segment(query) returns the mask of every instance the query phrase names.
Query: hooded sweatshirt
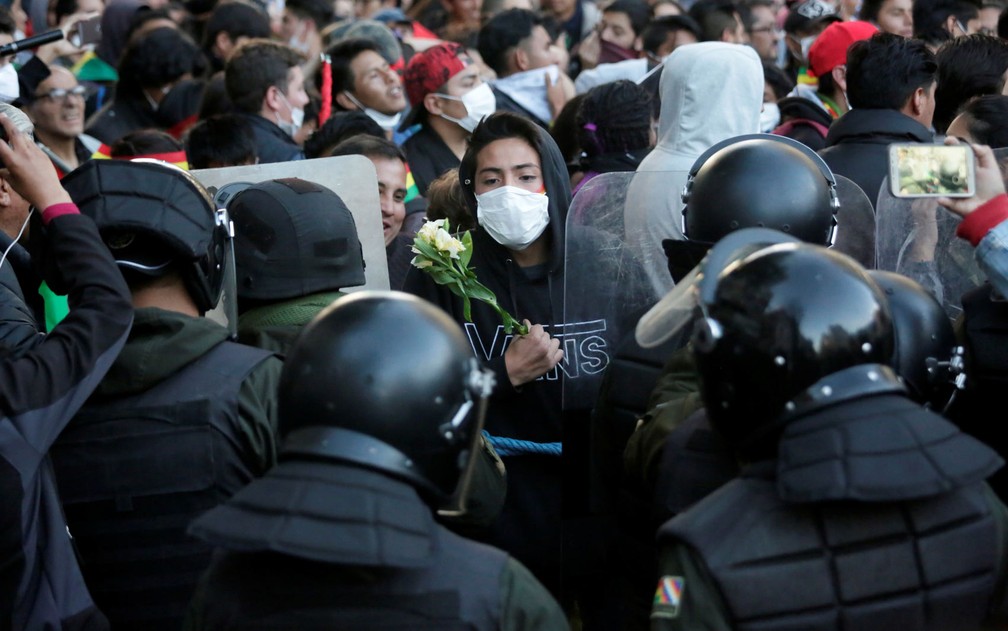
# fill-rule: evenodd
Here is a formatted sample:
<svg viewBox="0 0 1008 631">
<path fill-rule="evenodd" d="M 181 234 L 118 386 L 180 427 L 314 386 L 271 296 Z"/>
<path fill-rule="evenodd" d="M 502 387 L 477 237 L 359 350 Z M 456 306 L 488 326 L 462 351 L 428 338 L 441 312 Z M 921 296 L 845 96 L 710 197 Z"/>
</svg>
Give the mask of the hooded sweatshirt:
<svg viewBox="0 0 1008 631">
<path fill-rule="evenodd" d="M 627 240 L 639 251 L 648 253 L 644 260 L 663 260 L 661 241 L 668 238 L 681 238 L 681 194 L 688 172 L 698 158 L 713 145 L 732 137 L 759 132 L 764 83 L 762 65 L 758 55 L 748 46 L 715 42 L 703 42 L 678 48 L 667 58 L 660 82 L 661 104 L 657 145 L 638 167 L 637 172 L 668 172 L 661 176 L 661 189 L 657 199 L 653 178 L 642 178 L 640 185 L 629 188 L 625 213 Z M 666 269 L 647 270 L 656 290 L 663 293 L 672 285 Z"/>
</svg>

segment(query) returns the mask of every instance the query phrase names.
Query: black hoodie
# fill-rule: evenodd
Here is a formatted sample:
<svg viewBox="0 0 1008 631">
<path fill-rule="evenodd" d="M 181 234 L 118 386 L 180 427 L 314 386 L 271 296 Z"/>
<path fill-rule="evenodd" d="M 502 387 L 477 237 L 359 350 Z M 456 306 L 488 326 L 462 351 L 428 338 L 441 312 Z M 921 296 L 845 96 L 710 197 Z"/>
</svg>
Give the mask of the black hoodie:
<svg viewBox="0 0 1008 631">
<path fill-rule="evenodd" d="M 500 305 L 520 321 L 524 319 L 544 326 L 555 337 L 563 331 L 564 251 L 564 225 L 571 197 L 566 165 L 553 139 L 540 129 L 538 148 L 549 207 L 550 223 L 544 234 L 550 241 L 550 256 L 546 265 L 522 269 L 511 258 L 509 251 L 478 226 L 473 232 L 473 251 L 470 265 L 481 282 L 494 292 Z M 512 337 L 505 334 L 498 314 L 487 305 L 473 300 L 471 311 L 473 323 L 465 322 L 462 301 L 422 272 L 410 268 L 403 290 L 431 301 L 449 313 L 464 328 L 476 355 L 496 373 L 497 384 L 487 413 L 485 427 L 493 435 L 544 443 L 562 441 L 562 371 L 560 365 L 538 380 L 514 389 L 508 379 L 503 354 Z M 529 567 L 554 594 L 558 594 L 562 497 L 561 457 L 541 455 L 524 455 L 505 459 L 509 480 L 506 506 L 487 540 L 505 549 Z M 473 187 L 475 160 L 462 160 L 459 176 L 469 211 L 476 217 L 476 201 Z"/>
</svg>

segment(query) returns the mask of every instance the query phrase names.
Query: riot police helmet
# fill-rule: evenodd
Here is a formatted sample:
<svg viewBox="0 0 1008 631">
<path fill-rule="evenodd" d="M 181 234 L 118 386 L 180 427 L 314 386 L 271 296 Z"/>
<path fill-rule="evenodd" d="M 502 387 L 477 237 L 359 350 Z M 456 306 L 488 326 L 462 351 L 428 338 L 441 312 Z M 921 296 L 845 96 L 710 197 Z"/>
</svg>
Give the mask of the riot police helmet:
<svg viewBox="0 0 1008 631">
<path fill-rule="evenodd" d="M 887 365 L 893 353 L 893 329 L 885 296 L 860 265 L 845 255 L 819 246 L 793 242 L 771 245 L 739 257 L 720 270 L 709 270 L 713 281 L 700 288 L 699 316 L 691 342 L 700 377 L 701 391 L 710 421 L 739 454 L 749 458 L 768 455 L 788 417 L 846 397 L 845 388 L 867 388 L 868 381 L 903 391 L 894 373 Z M 837 380 L 830 386 L 819 382 L 854 367 L 865 368 L 858 379 Z"/>
<path fill-rule="evenodd" d="M 337 300 L 307 325 L 287 355 L 278 390 L 279 431 L 284 441 L 280 458 L 324 460 L 376 470 L 409 483 L 430 503 L 440 507 L 463 496 L 478 444 L 486 402 L 494 383 L 492 373 L 481 366 L 460 327 L 438 308 L 406 293 L 362 291 Z"/>
<path fill-rule="evenodd" d="M 682 196 L 684 205 L 682 230 L 687 241 L 714 244 L 728 233 L 745 227 L 765 227 L 791 235 L 805 242 L 826 246 L 831 245 L 835 236 L 836 214 L 840 205 L 834 175 L 822 159 L 808 147 L 789 138 L 770 134 L 749 134 L 728 139 L 711 147 L 695 161 L 689 172 Z"/>
<path fill-rule="evenodd" d="M 331 190 L 313 182 L 297 178 L 283 178 L 252 184 L 230 199 L 227 208 L 235 227 L 235 255 L 238 299 L 242 300 L 277 301 L 365 284 L 365 267 L 362 248 L 353 216 L 342 199 Z"/>
<path fill-rule="evenodd" d="M 888 271 L 872 270 L 868 273 L 885 294 L 893 321 L 895 342 L 891 365 L 904 382 L 911 396 L 932 409 L 942 411 L 950 401 L 957 387 L 964 385 L 964 364 L 962 347 L 958 345 L 951 322 L 941 304 L 919 284 L 906 276 Z"/>
<path fill-rule="evenodd" d="M 94 220 L 102 237 L 125 276 L 158 277 L 177 269 L 193 301 L 201 313 L 212 309 L 220 299 L 225 280 L 229 234 L 227 223 L 217 211 L 207 190 L 188 171 L 160 161 L 90 160 L 70 173 L 61 182 L 82 213 Z"/>
</svg>

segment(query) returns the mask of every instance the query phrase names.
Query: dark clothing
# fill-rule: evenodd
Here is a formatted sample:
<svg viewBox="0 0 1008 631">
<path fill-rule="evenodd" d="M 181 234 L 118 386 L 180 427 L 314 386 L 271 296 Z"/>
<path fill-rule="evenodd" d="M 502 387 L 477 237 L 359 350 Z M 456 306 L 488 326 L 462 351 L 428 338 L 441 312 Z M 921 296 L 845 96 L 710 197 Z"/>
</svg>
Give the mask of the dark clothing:
<svg viewBox="0 0 1008 631">
<path fill-rule="evenodd" d="M 274 123 L 256 114 L 244 114 L 243 116 L 251 125 L 258 158 L 260 164 L 298 160 L 304 159 L 304 152 L 293 140 L 290 136 Z"/>
<path fill-rule="evenodd" d="M 426 197 L 428 188 L 432 182 L 445 172 L 460 165 L 460 160 L 448 147 L 434 130 L 425 125 L 405 142 L 402 147 L 406 155 L 409 166 L 420 195 Z"/>
<path fill-rule="evenodd" d="M 843 400 L 788 419 L 779 442 L 777 460 L 752 464 L 743 474 L 658 530 L 663 553 L 652 619 L 654 629 L 922 629 L 975 629 L 1003 608 L 1006 565 L 1002 551 L 1008 540 L 1008 512 L 982 480 L 1003 463 L 995 453 L 894 389 L 867 396 L 839 395 Z"/>
<path fill-rule="evenodd" d="M 153 308 L 137 309 L 133 333 L 112 369 L 54 446 L 53 458 L 67 519 L 83 561 L 84 575 L 98 605 L 118 629 L 178 629 L 200 574 L 210 562 L 211 547 L 198 544 L 184 533 L 191 519 L 222 501 L 266 471 L 275 461 L 275 391 L 282 365 L 270 352 L 226 341 L 228 330 L 211 321 Z"/>
<path fill-rule="evenodd" d="M 780 110 L 780 125 L 771 132 L 774 134 L 789 137 L 804 144 L 811 149 L 818 152 L 826 147 L 826 137 L 833 120 L 829 113 L 811 100 L 798 96 L 782 98 L 778 103 Z M 873 205 L 876 200 L 872 199 Z"/>
<path fill-rule="evenodd" d="M 18 359 L 8 356 L 0 364 L 0 488 L 3 500 L 0 525 L 0 629 L 106 629 L 108 623 L 95 607 L 79 570 L 60 505 L 58 493 L 47 455 L 49 448 L 103 376 L 125 342 L 133 315 L 127 287 L 92 221 L 74 211 L 48 221 L 48 247 L 33 254 L 45 263 L 44 279 L 57 290 L 67 291 L 71 313 L 37 346 Z M 41 238 L 42 224 L 33 226 L 33 241 Z M 53 208 L 73 208 L 68 203 Z"/>
<path fill-rule="evenodd" d="M 32 308 L 27 304 L 16 268 L 30 266 L 30 256 L 18 243 L 13 245 L 8 235 L 0 231 L 0 253 L 10 249 L 0 269 L 0 351 L 6 357 L 13 355 L 20 355 L 34 347 L 44 339 Z"/>
<path fill-rule="evenodd" d="M 933 141 L 933 134 L 917 121 L 895 110 L 861 109 L 852 109 L 835 121 L 830 128 L 826 138 L 826 147 L 818 152 L 833 172 L 851 179 L 865 192 L 874 207 L 877 201 L 883 180 L 888 176 L 888 145 L 897 142 L 910 142 L 929 143 Z"/>
<path fill-rule="evenodd" d="M 463 629 L 567 629 L 562 612 L 527 570 L 498 550 L 458 537 L 439 525 L 411 486 L 375 471 L 293 457 L 238 493 L 232 500 L 200 517 L 192 526 L 193 534 L 228 551 L 218 555 L 200 585 L 187 622 L 187 629 L 249 629 L 253 628 L 450 630 Z"/>
<path fill-rule="evenodd" d="M 111 145 L 117 140 L 126 134 L 140 129 L 151 128 L 162 128 L 155 112 L 143 97 L 129 98 L 117 96 L 94 114 L 86 123 L 85 132 L 107 145 Z"/>
</svg>

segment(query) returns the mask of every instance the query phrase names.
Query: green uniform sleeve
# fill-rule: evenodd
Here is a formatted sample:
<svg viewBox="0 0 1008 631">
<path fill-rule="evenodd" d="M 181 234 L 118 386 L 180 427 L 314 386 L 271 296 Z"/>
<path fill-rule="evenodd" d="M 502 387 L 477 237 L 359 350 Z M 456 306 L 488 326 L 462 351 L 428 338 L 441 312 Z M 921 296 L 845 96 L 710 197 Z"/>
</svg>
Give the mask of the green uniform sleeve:
<svg viewBox="0 0 1008 631">
<path fill-rule="evenodd" d="M 500 583 L 500 592 L 502 617 L 500 631 L 562 631 L 569 630 L 570 626 L 560 606 L 536 578 L 519 561 L 509 558 L 502 573 Z"/>
<path fill-rule="evenodd" d="M 674 541 L 663 546 L 659 555 L 659 575 L 651 611 L 651 631 L 730 631 L 731 627 L 728 611 L 717 587 L 702 561 L 684 544 Z"/>
<path fill-rule="evenodd" d="M 651 396 L 647 410 L 640 424 L 630 437 L 624 452 L 624 468 L 629 480 L 649 492 L 653 490 L 662 453 L 667 437 L 688 416 L 703 406 L 700 396 L 696 366 L 688 346 L 675 352 L 668 361 Z"/>
<path fill-rule="evenodd" d="M 274 356 L 266 359 L 253 370 L 242 384 L 239 394 L 239 415 L 243 422 L 243 430 L 247 444 L 248 464 L 257 475 L 262 475 L 277 462 L 278 425 L 277 420 L 277 391 L 283 363 Z"/>
</svg>

